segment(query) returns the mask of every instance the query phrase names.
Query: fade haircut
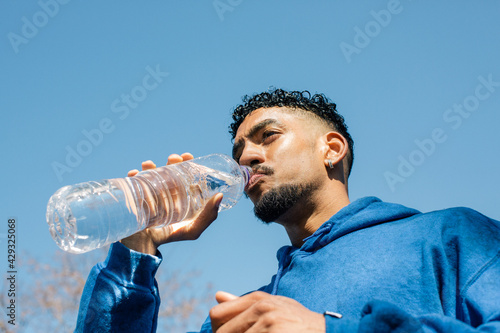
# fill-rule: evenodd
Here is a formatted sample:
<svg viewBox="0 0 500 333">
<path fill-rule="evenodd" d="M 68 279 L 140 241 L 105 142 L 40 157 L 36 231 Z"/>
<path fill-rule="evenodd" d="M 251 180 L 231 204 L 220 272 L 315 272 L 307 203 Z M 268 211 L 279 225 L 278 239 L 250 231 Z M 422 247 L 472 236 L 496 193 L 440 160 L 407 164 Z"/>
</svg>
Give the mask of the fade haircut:
<svg viewBox="0 0 500 333">
<path fill-rule="evenodd" d="M 229 125 L 229 131 L 233 141 L 239 127 L 247 115 L 260 108 L 286 107 L 292 110 L 301 110 L 310 112 L 317 116 L 335 131 L 341 134 L 347 141 L 349 148 L 348 152 L 346 156 L 347 162 L 347 171 L 346 176 L 349 176 L 352 168 L 354 156 L 354 143 L 352 138 L 347 129 L 343 116 L 338 113 L 336 109 L 336 104 L 332 102 L 323 94 L 315 94 L 311 96 L 310 91 L 288 91 L 274 88 L 267 92 L 263 92 L 252 96 L 245 95 L 242 99 L 243 103 L 235 108 L 232 115 L 233 122 Z"/>
</svg>

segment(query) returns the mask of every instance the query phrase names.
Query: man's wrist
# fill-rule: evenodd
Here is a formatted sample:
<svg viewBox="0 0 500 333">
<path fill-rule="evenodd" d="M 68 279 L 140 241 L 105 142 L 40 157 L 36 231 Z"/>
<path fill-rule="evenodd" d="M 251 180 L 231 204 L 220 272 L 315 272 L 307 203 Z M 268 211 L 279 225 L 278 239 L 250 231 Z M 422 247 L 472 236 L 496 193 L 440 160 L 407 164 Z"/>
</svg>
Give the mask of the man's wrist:
<svg viewBox="0 0 500 333">
<path fill-rule="evenodd" d="M 141 286 L 148 289 L 154 287 L 154 277 L 162 261 L 162 254 L 158 251 L 156 256 L 142 253 L 130 249 L 119 242 L 112 244 L 110 250 L 102 268 L 109 272 L 120 281 L 124 281 L 124 285 L 129 286 Z"/>
<path fill-rule="evenodd" d="M 151 255 L 156 255 L 157 251 L 157 247 L 155 243 L 148 237 L 141 232 L 135 234 L 121 240 L 119 242 L 131 250 Z"/>
</svg>

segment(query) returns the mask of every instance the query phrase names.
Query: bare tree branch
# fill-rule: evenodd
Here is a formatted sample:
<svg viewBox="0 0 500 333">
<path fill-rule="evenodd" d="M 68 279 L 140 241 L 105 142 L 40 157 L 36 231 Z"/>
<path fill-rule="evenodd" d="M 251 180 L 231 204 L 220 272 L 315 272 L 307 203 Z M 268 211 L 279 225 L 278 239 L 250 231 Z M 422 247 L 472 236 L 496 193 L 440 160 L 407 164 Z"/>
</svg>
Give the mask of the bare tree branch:
<svg viewBox="0 0 500 333">
<path fill-rule="evenodd" d="M 8 317 L 3 316 L 0 320 L 0 332 L 21 332 L 28 327 L 38 332 L 73 332 L 75 328 L 81 295 L 88 275 L 92 266 L 96 263 L 104 260 L 109 249 L 105 248 L 82 255 L 69 254 L 58 250 L 49 264 L 43 263 L 26 253 L 20 256 L 18 282 L 16 301 L 18 308 L 16 315 L 16 328 L 6 322 Z M 168 274 L 158 274 L 157 279 L 162 301 L 159 313 L 158 332 L 184 332 L 189 323 L 196 322 L 200 327 L 208 310 L 208 306 L 213 298 L 213 291 L 210 284 L 200 290 L 194 290 L 192 282 L 199 278 L 200 272 L 181 273 L 177 272 L 172 272 Z M 0 305 L 4 310 L 8 301 L 5 284 L 1 284 L 0 297 Z"/>
</svg>

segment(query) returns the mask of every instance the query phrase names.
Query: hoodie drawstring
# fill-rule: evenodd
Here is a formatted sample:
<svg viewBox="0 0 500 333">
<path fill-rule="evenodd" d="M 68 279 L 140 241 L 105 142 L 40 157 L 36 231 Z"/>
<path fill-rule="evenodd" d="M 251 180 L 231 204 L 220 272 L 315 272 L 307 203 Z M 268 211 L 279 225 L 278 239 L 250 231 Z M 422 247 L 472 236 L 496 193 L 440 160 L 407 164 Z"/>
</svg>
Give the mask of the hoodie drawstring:
<svg viewBox="0 0 500 333">
<path fill-rule="evenodd" d="M 271 294 L 276 296 L 279 283 L 279 281 L 281 278 L 283 271 L 284 267 L 289 263 L 285 262 L 286 258 L 292 250 L 292 247 L 288 247 L 282 254 L 279 260 L 279 265 L 278 272 L 277 272 L 275 280 Z"/>
</svg>

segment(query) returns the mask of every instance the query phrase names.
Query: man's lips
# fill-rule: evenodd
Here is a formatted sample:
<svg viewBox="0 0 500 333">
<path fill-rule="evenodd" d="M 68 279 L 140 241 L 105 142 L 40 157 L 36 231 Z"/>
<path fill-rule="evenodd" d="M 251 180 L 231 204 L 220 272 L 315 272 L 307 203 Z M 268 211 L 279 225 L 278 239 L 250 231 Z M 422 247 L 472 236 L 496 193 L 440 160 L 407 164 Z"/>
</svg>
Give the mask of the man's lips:
<svg viewBox="0 0 500 333">
<path fill-rule="evenodd" d="M 245 187 L 245 192 L 247 192 L 252 189 L 259 180 L 261 178 L 264 176 L 265 176 L 265 174 L 259 173 L 254 173 L 256 174 L 252 174 L 249 180 L 247 185 Z"/>
</svg>

